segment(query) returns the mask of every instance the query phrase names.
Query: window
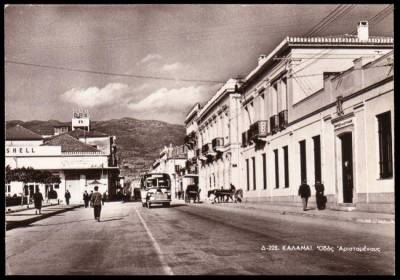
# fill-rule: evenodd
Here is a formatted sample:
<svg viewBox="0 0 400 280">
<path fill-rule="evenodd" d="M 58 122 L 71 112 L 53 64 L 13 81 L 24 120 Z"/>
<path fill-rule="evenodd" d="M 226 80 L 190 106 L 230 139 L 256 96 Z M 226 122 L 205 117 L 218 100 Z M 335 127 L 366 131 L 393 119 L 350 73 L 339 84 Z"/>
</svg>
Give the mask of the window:
<svg viewBox="0 0 400 280">
<path fill-rule="evenodd" d="M 215 174 L 213 174 L 213 185 L 215 189 L 216 187 L 216 183 Z"/>
<path fill-rule="evenodd" d="M 255 157 L 252 157 L 253 173 L 253 190 L 256 190 L 256 164 Z"/>
<path fill-rule="evenodd" d="M 284 187 L 287 188 L 289 187 L 289 174 L 288 157 L 288 146 L 284 146 L 283 148 L 284 156 L 284 173 L 285 183 Z"/>
<path fill-rule="evenodd" d="M 267 176 L 266 171 L 267 173 L 266 164 L 266 154 L 264 153 L 262 154 L 263 170 L 263 188 L 264 190 L 267 189 Z"/>
<path fill-rule="evenodd" d="M 271 103 L 272 101 L 272 115 L 274 115 L 278 114 L 278 84 L 276 81 L 272 86 Z"/>
<path fill-rule="evenodd" d="M 391 122 L 391 115 L 390 111 L 377 115 L 378 123 L 379 145 L 379 158 L 380 174 L 380 178 L 384 179 L 387 178 L 391 178 L 393 175 L 392 149 L 392 145 Z"/>
<path fill-rule="evenodd" d="M 303 140 L 299 142 L 300 148 L 300 164 L 301 178 L 301 182 L 306 181 L 307 179 L 306 161 L 306 144 L 305 140 Z"/>
<path fill-rule="evenodd" d="M 275 188 L 279 188 L 279 167 L 278 150 L 276 149 L 274 150 L 275 162 Z"/>
<path fill-rule="evenodd" d="M 287 79 L 285 76 L 281 81 L 281 110 L 287 110 Z"/>
<path fill-rule="evenodd" d="M 320 137 L 319 135 L 313 137 L 314 149 L 314 157 L 315 175 L 315 181 L 317 181 L 322 182 L 321 173 L 321 150 L 320 141 Z"/>
<path fill-rule="evenodd" d="M 261 120 L 265 120 L 266 119 L 265 112 L 265 98 L 264 94 L 261 94 L 260 97 L 260 115 L 259 119 Z"/>
<path fill-rule="evenodd" d="M 250 189 L 249 174 L 249 161 L 250 160 L 246 159 L 246 167 L 247 183 L 247 191 L 251 190 Z"/>
</svg>

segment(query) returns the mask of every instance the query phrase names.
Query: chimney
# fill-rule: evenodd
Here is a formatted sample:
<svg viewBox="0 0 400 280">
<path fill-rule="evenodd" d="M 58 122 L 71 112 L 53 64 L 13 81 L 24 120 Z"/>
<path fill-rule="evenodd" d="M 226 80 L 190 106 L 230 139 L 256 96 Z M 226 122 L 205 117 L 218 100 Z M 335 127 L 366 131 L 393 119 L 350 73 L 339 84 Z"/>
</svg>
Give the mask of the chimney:
<svg viewBox="0 0 400 280">
<path fill-rule="evenodd" d="M 358 24 L 357 31 L 358 39 L 361 41 L 368 41 L 369 37 L 369 34 L 368 21 L 360 21 Z"/>
<path fill-rule="evenodd" d="M 268 56 L 263 54 L 259 56 L 258 61 L 258 65 L 260 65 L 264 60 L 264 59 Z"/>
</svg>

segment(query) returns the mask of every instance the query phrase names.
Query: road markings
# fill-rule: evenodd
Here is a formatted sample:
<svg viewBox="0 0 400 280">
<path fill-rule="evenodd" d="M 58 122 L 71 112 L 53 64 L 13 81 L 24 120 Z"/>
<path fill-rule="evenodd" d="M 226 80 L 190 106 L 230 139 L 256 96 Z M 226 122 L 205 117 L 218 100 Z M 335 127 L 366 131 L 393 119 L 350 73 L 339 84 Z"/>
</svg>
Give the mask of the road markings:
<svg viewBox="0 0 400 280">
<path fill-rule="evenodd" d="M 166 275 L 172 275 L 174 274 L 171 268 L 165 261 L 163 257 L 163 254 L 160 247 L 155 239 L 152 234 L 146 223 L 141 215 L 137 209 L 136 208 L 136 212 L 140 220 L 148 235 L 152 242 L 154 247 L 157 252 L 158 255 L 163 269 Z"/>
</svg>

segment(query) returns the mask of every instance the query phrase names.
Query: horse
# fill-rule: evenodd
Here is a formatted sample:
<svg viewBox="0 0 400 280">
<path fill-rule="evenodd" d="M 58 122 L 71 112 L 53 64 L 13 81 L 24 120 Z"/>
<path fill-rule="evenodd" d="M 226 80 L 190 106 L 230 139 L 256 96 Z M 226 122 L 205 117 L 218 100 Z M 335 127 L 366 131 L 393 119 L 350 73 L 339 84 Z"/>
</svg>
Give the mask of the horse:
<svg viewBox="0 0 400 280">
<path fill-rule="evenodd" d="M 212 190 L 208 191 L 208 199 L 209 197 L 212 202 L 212 203 L 216 203 L 218 200 L 218 203 L 222 201 L 220 200 L 223 200 L 224 196 L 226 195 L 222 193 L 221 190 L 215 189 Z M 213 198 L 211 196 L 212 194 Z"/>
</svg>

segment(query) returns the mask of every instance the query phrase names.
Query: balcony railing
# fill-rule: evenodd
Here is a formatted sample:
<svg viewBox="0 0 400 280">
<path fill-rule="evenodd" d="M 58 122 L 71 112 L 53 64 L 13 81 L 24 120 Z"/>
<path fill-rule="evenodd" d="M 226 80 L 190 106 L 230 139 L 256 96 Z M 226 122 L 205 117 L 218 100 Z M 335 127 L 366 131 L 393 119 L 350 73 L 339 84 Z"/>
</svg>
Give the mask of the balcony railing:
<svg viewBox="0 0 400 280">
<path fill-rule="evenodd" d="M 274 115 L 270 117 L 270 125 L 271 131 L 270 129 L 271 134 L 274 134 L 278 132 L 279 130 L 279 117 L 278 115 Z"/>
<path fill-rule="evenodd" d="M 217 137 L 212 140 L 212 147 L 214 151 L 219 151 L 224 145 L 224 139 L 221 137 Z"/>
<path fill-rule="evenodd" d="M 288 123 L 288 111 L 286 110 L 282 110 L 284 111 L 279 112 L 278 117 L 279 115 L 279 129 L 282 130 L 286 128 Z"/>
<path fill-rule="evenodd" d="M 207 156 L 208 155 L 214 155 L 214 152 L 212 148 L 212 143 L 208 143 L 202 146 L 202 154 Z"/>
<path fill-rule="evenodd" d="M 251 135 L 250 139 L 253 140 L 267 137 L 268 135 L 268 122 L 265 120 L 261 120 L 254 123 L 250 126 L 250 135 Z"/>
</svg>

